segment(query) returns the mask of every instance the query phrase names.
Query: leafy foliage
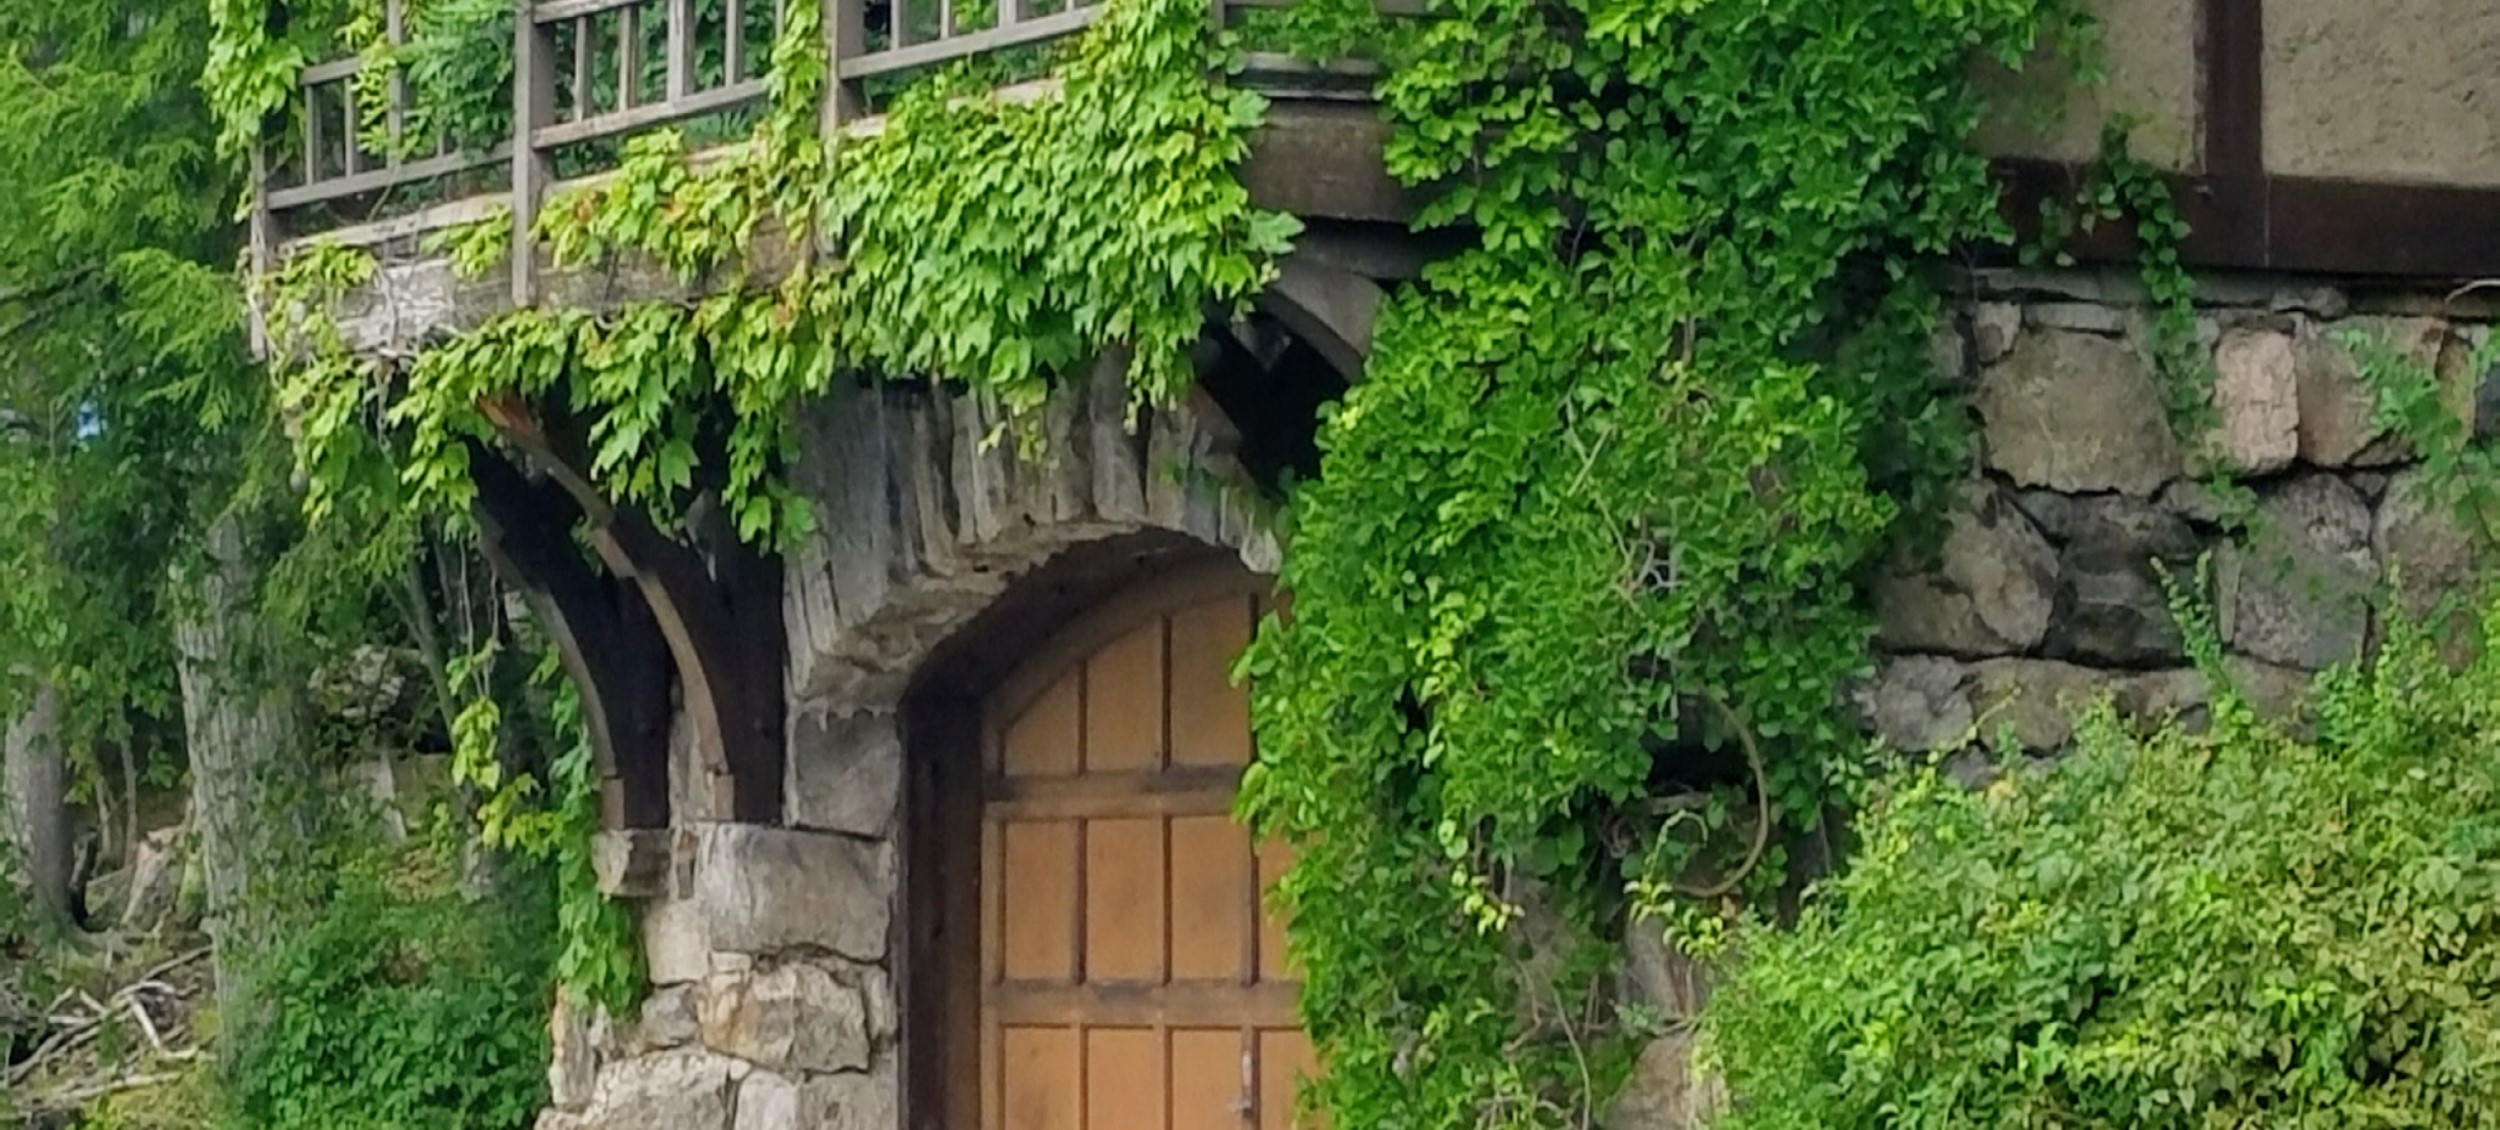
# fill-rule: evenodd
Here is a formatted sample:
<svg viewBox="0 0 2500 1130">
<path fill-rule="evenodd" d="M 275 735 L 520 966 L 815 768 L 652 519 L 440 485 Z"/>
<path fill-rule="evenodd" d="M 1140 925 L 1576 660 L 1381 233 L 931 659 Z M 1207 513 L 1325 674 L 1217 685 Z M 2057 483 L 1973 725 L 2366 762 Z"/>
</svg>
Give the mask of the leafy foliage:
<svg viewBox="0 0 2500 1130">
<path fill-rule="evenodd" d="M 2213 399 L 2216 374 L 2210 356 L 2198 338 L 2194 304 L 2196 285 L 2185 266 L 2180 247 L 2189 230 L 2158 170 L 2131 152 L 2131 122 L 2121 117 L 2105 124 L 2099 153 L 2070 204 L 2044 197 L 2039 241 L 2023 249 L 2028 260 L 2052 258 L 2062 267 L 2074 261 L 2063 246 L 2074 233 L 2091 231 L 2103 222 L 2133 221 L 2141 279 L 2153 306 L 2147 336 L 2157 373 L 2163 378 L 2164 405 L 2175 433 L 2188 444 L 2205 444 L 2219 421 Z M 2217 474 L 2208 484 L 2229 491 L 2228 477 Z"/>
<path fill-rule="evenodd" d="M 2493 515 L 2500 514 L 2500 450 L 2476 440 L 2473 424 L 2455 403 L 2455 395 L 2443 380 L 2437 357 L 2424 360 L 2407 354 L 2383 336 L 2348 330 L 2340 339 L 2355 357 L 2357 377 L 2374 397 L 2373 425 L 2402 440 L 2421 458 L 2417 480 L 2427 506 L 2446 509 L 2485 547 L 2500 547 L 2500 532 L 2491 527 Z M 2480 375 L 2500 364 L 2500 335 L 2496 335 L 2474 351 L 2463 370 Z"/>
<path fill-rule="evenodd" d="M 2369 665 L 2327 673 L 2316 686 L 2314 738 L 2259 719 L 2224 683 L 2209 619 L 2188 611 L 2202 666 L 2222 686 L 2208 731 L 2172 724 L 2141 738 L 2104 704 L 2084 720 L 2077 753 L 2049 769 L 2018 769 L 1977 793 L 1926 771 L 1890 783 L 1859 825 L 1863 846 L 1848 872 L 1819 893 L 1793 932 L 1755 928 L 1737 936 L 1746 957 L 1709 1006 L 1707 1035 L 1736 1098 L 1732 1129 L 1973 1126 L 2164 1127 L 2489 1126 L 2500 1099 L 2492 1071 L 2500 946 L 2493 883 L 2500 870 L 2499 659 L 2489 649 L 2460 671 L 2443 664 L 2434 636 L 2400 617 Z M 2484 603 L 2480 630 L 2500 629 L 2500 602 Z"/>
<path fill-rule="evenodd" d="M 489 690 L 475 695 L 454 722 L 454 776 L 484 796 L 479 812 L 480 838 L 485 844 L 552 870 L 556 901 L 554 980 L 580 1004 L 604 1006 L 611 1015 L 628 1015 L 646 987 L 634 920 L 623 905 L 600 891 L 590 853 L 593 836 L 600 830 L 600 786 L 577 689 L 564 679 L 551 651 L 540 660 L 531 683 L 553 694 L 552 719 L 558 745 L 542 783 L 530 773 L 506 774 L 498 747 L 503 712 Z M 455 681 L 466 683 L 494 659 L 491 652 L 468 657 L 456 664 Z"/>
<path fill-rule="evenodd" d="M 1416 25 L 1360 32 L 1362 16 L 1308 19 L 1306 54 L 1342 54 L 1349 34 L 1388 45 L 1389 163 L 1402 181 L 1434 190 L 1423 219 L 1475 237 L 1385 310 L 1365 376 L 1323 426 L 1323 477 L 1297 494 L 1284 577 L 1293 617 L 1268 623 L 1248 660 L 1263 759 L 1245 782 L 1244 812 L 1302 850 L 1279 892 L 1307 978 L 1302 1012 L 1329 1068 L 1312 1099 L 1341 1124 L 1374 1127 L 1575 1125 L 1604 1094 L 1614 1019 L 1583 1008 L 1626 903 L 1780 881 L 1777 849 L 1755 870 L 1722 849 L 1754 789 L 1782 830 L 1812 829 L 1860 749 L 1838 685 L 1865 664 L 1870 628 L 1854 585 L 1898 514 L 1919 511 L 1965 460 L 1959 418 L 1926 357 L 1937 302 L 1921 279 L 1922 258 L 1975 238 L 2005 238 L 1992 183 L 1969 138 L 1982 109 L 1966 68 L 1974 48 L 2016 66 L 2041 43 L 2071 38 L 2078 18 L 2060 2 L 1453 0 Z M 1526 959 L 1531 942 L 1597 956 L 1555 971 Z M 1756 773 L 1735 752 L 1750 733 L 1765 754 Z"/>
<path fill-rule="evenodd" d="M 197 3 L 107 4 L 46 0 L 0 10 L 0 103 L 10 115 L 0 139 L 0 568 L 11 580 L 0 588 L 0 716 L 13 716 L 38 679 L 59 689 L 67 711 L 64 739 L 87 794 L 98 792 L 108 747 L 128 752 L 144 769 L 173 770 L 170 733 L 177 719 L 166 576 L 205 512 L 237 488 L 261 387 L 243 348 L 241 311 L 229 274 L 236 246 L 222 209 L 231 181 L 211 151 L 210 115 L 192 82 L 204 62 L 208 16 Z"/>
<path fill-rule="evenodd" d="M 256 970 L 257 991 L 269 1002 L 270 1019 L 229 1050 L 228 1089 L 235 1120 L 252 1127 L 481 1128 L 527 1127 L 545 1100 L 547 944 L 552 924 L 545 899 L 501 900 L 490 908 L 464 899 L 450 875 L 457 847 L 449 842 L 397 853 L 351 842 L 327 847 L 328 906 L 288 939 Z"/>
</svg>

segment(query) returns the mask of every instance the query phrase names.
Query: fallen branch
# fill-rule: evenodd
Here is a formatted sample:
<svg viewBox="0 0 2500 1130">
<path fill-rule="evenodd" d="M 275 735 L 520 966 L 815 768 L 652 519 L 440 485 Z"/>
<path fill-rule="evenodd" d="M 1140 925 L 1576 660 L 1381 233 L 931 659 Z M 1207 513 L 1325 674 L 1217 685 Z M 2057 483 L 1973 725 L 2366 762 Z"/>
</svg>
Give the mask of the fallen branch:
<svg viewBox="0 0 2500 1130">
<path fill-rule="evenodd" d="M 133 1076 L 106 1083 L 90 1085 L 40 1096 L 35 1105 L 38 1111 L 62 1112 L 75 1110 L 93 1100 L 126 1091 L 142 1089 L 176 1081 L 183 1077 L 182 1072 L 161 1073 Z"/>
<path fill-rule="evenodd" d="M 213 948 L 204 946 L 163 962 L 142 974 L 140 980 L 145 981 L 153 981 L 176 969 L 192 964 L 210 955 Z"/>
</svg>

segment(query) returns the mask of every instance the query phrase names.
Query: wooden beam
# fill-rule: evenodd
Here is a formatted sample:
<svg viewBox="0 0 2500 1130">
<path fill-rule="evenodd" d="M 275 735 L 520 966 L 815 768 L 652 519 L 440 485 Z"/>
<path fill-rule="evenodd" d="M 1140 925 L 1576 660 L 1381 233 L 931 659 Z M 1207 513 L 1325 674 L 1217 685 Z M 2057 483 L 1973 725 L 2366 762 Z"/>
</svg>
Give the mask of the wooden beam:
<svg viewBox="0 0 2500 1130">
<path fill-rule="evenodd" d="M 564 495 L 532 482 L 495 451 L 473 441 L 469 451 L 483 551 L 498 574 L 522 593 L 535 620 L 550 638 L 581 695 L 584 721 L 602 777 L 603 823 L 612 829 L 666 828 L 670 822 L 668 679 L 664 641 L 637 593 L 598 577 L 569 541 L 580 512 Z"/>
<path fill-rule="evenodd" d="M 2241 261 L 2265 260 L 2270 242 L 2268 193 L 2272 186 L 2265 167 L 2263 0 L 2203 0 L 2200 15 L 2204 116 L 2201 192 L 2206 200 L 2204 230 L 2207 241 L 2220 244 L 2228 258 Z"/>
<path fill-rule="evenodd" d="M 2190 226 L 2180 252 L 2189 267 L 2400 278 L 2465 279 L 2500 273 L 2500 187 L 2469 188 L 2262 175 L 2255 182 L 2177 173 L 2166 178 L 2181 218 Z M 2007 215 L 2024 241 L 2036 238 L 2041 200 L 2071 201 L 2087 170 L 2053 162 L 2007 160 L 1996 163 Z M 2086 261 L 2127 262 L 2137 257 L 2132 224 L 2104 224 L 2067 242 L 2066 251 Z"/>
</svg>

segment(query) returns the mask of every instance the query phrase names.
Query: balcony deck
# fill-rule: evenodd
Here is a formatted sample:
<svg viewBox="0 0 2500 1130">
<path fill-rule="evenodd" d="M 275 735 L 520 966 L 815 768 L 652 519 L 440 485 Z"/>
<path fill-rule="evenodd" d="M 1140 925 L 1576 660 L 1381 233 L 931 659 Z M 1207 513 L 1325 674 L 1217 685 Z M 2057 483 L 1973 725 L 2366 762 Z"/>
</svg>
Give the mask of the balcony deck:
<svg viewBox="0 0 2500 1130">
<path fill-rule="evenodd" d="M 375 251 L 385 261 L 382 275 L 340 313 L 351 346 L 390 353 L 530 301 L 602 307 L 639 298 L 685 296 L 675 280 L 623 270 L 592 279 L 559 277 L 541 255 L 514 255 L 506 278 L 455 279 L 442 259 L 422 253 L 429 235 L 508 214 L 522 232 L 542 200 L 610 177 L 623 141 L 661 129 L 693 127 L 698 162 L 734 151 L 766 103 L 769 44 L 760 6 L 781 7 L 764 0 L 536 0 L 514 30 L 513 128 L 498 142 L 461 148 L 442 138 L 411 138 L 417 116 L 404 76 L 393 74 L 380 114 L 360 117 L 355 82 L 364 65 L 352 56 L 307 67 L 300 75 L 290 115 L 295 134 L 256 153 L 252 240 L 255 267 L 267 271 L 296 246 L 312 240 Z M 1380 165 L 1385 129 L 1370 104 L 1371 72 L 1360 67 L 1315 68 L 1279 57 L 1254 56 L 1242 80 L 1270 96 L 1272 107 L 1243 173 L 1257 202 L 1321 223 L 1400 224 L 1412 213 L 1410 197 Z M 824 45 L 831 76 L 821 127 L 829 133 L 871 133 L 882 125 L 871 94 L 912 72 L 1065 39 L 1086 29 L 1100 12 L 1099 0 L 1060 0 L 1065 6 L 1042 12 L 1027 0 L 1003 0 L 975 24 L 942 0 L 826 0 Z M 1245 12 L 1291 0 L 1213 0 L 1214 18 L 1234 22 Z M 1004 98 L 1048 98 L 1054 84 L 1044 77 L 1001 89 Z M 406 39 L 401 0 L 388 0 L 385 31 L 395 45 Z M 759 250 L 767 276 L 787 248 Z M 1417 0 L 1387 0 L 1398 9 L 1417 10 Z"/>
</svg>

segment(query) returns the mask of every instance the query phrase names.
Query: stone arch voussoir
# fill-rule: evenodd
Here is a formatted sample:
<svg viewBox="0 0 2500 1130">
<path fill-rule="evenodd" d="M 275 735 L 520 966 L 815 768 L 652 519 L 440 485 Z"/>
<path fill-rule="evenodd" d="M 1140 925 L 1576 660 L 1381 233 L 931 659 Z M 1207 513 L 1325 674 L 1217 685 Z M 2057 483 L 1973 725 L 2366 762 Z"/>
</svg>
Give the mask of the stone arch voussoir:
<svg viewBox="0 0 2500 1130">
<path fill-rule="evenodd" d="M 1255 489 L 1235 458 L 1239 436 L 1210 399 L 1196 395 L 1172 407 L 1145 409 L 1130 427 L 1123 355 L 1099 362 L 1089 379 L 1054 392 L 1040 420 L 1046 434 L 1037 448 L 1002 428 L 1002 413 L 984 397 L 917 386 L 867 387 L 838 396 L 808 421 L 796 483 L 817 505 L 817 530 L 790 552 L 783 609 L 789 637 L 790 737 L 786 819 L 794 827 L 884 839 L 897 815 L 902 790 L 898 716 L 903 697 L 933 652 L 1001 597 L 1015 579 L 1076 546 L 1156 530 L 1236 552 L 1253 572 L 1273 573 L 1279 546 L 1256 518 Z"/>
</svg>

